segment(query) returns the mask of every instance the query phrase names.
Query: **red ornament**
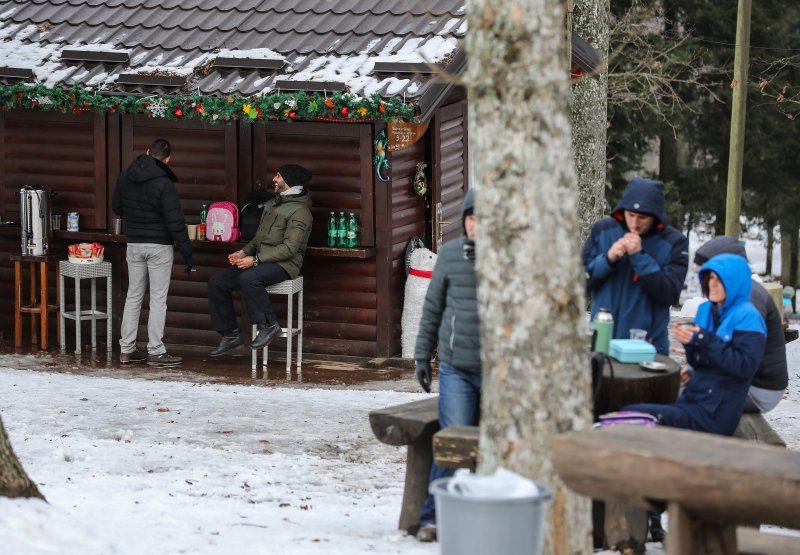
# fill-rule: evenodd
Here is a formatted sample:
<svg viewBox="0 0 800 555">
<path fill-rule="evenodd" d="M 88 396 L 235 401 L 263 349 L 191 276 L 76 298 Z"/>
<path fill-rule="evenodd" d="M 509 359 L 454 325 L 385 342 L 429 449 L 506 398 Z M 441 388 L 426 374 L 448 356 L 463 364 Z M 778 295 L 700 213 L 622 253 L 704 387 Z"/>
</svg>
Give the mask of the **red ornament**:
<svg viewBox="0 0 800 555">
<path fill-rule="evenodd" d="M 184 114 L 182 109 L 179 107 L 180 108 L 176 108 L 174 112 L 175 117 L 179 118 L 183 117 Z"/>
<path fill-rule="evenodd" d="M 17 94 L 17 98 L 21 99 L 23 97 L 23 93 L 22 92 L 18 92 Z"/>
<path fill-rule="evenodd" d="M 342 116 L 347 116 L 349 112 L 349 110 L 347 106 L 346 106 L 342 108 L 340 112 Z"/>
<path fill-rule="evenodd" d="M 197 104 L 196 109 L 196 110 L 198 113 L 202 113 L 203 111 L 203 105 L 201 104 Z"/>
<path fill-rule="evenodd" d="M 288 117 L 292 120 L 295 120 L 297 116 L 296 113 L 297 112 L 291 111 L 288 113 Z"/>
</svg>

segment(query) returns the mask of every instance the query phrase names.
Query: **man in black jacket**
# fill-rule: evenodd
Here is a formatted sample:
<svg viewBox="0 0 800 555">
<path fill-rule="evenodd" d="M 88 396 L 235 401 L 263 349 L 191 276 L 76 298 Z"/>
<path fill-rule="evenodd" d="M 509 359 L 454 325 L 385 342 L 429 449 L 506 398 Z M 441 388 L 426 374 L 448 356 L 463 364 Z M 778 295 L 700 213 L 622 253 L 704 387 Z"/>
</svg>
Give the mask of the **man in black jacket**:
<svg viewBox="0 0 800 555">
<path fill-rule="evenodd" d="M 121 364 L 147 360 L 148 364 L 159 367 L 174 366 L 182 362 L 181 357 L 169 355 L 163 343 L 167 298 L 173 261 L 173 244 L 175 244 L 185 260 L 187 273 L 192 270 L 193 259 L 184 216 L 175 185 L 177 178 L 168 165 L 171 157 L 170 143 L 163 139 L 156 139 L 145 154 L 140 156 L 119 176 L 112 200 L 113 211 L 124 218 L 124 230 L 127 237 L 128 288 L 121 326 Z M 147 355 L 135 347 L 141 307 L 148 281 L 150 294 Z"/>
<path fill-rule="evenodd" d="M 750 300 L 765 321 L 767 328 L 766 345 L 761 363 L 753 378 L 744 409 L 745 412 L 767 412 L 773 409 L 782 398 L 788 383 L 788 371 L 782 317 L 773 299 L 764 287 L 758 281 L 752 280 Z M 717 236 L 698 248 L 694 257 L 694 264 L 700 266 L 715 256 L 724 253 L 735 254 L 747 259 L 745 248 L 737 239 L 727 236 Z"/>
</svg>

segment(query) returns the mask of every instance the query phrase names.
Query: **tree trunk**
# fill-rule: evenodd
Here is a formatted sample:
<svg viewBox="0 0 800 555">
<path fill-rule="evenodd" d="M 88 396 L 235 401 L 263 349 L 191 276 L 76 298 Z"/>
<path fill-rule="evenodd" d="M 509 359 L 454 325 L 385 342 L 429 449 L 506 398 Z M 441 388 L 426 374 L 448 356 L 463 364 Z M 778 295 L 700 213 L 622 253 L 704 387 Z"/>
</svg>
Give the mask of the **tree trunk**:
<svg viewBox="0 0 800 555">
<path fill-rule="evenodd" d="M 609 35 L 608 25 L 610 6 L 607 0 L 573 0 L 573 30 L 583 37 L 599 52 L 602 59 L 599 80 L 586 77 L 577 81 L 572 88 L 572 107 L 571 114 L 573 137 L 573 144 L 578 185 L 578 212 L 580 239 L 581 244 L 586 238 L 593 224 L 602 217 L 605 211 L 607 103 L 607 71 Z"/>
<path fill-rule="evenodd" d="M 548 483 L 554 490 L 554 501 L 550 507 L 545 554 L 591 553 L 591 513 L 589 500 L 570 492 L 555 473 L 551 460 L 551 438 L 554 434 L 589 428 L 591 424 L 583 276 L 580 263 L 575 171 L 570 126 L 568 68 L 564 44 L 564 8 L 562 0 L 470 0 L 467 42 L 469 65 L 467 80 L 478 214 L 477 260 L 483 372 L 479 472 L 490 473 L 499 466 Z"/>
<path fill-rule="evenodd" d="M 791 271 L 791 235 L 792 231 L 789 225 L 781 221 L 780 225 L 781 247 L 781 273 L 780 280 L 783 285 L 791 285 L 790 275 Z"/>
<path fill-rule="evenodd" d="M 790 243 L 790 249 L 789 264 L 790 262 L 789 284 L 797 289 L 798 285 L 798 226 L 796 225 L 791 228 Z"/>
<path fill-rule="evenodd" d="M 13 498 L 18 497 L 35 497 L 44 499 L 44 497 L 39 491 L 37 486 L 27 475 L 18 460 L 13 450 L 9 441 L 1 418 L 0 419 L 0 496 Z"/>
<path fill-rule="evenodd" d="M 767 218 L 765 222 L 767 234 L 766 260 L 765 267 L 765 276 L 771 276 L 772 274 L 774 239 L 774 233 L 773 233 L 775 222 L 772 218 Z"/>
</svg>

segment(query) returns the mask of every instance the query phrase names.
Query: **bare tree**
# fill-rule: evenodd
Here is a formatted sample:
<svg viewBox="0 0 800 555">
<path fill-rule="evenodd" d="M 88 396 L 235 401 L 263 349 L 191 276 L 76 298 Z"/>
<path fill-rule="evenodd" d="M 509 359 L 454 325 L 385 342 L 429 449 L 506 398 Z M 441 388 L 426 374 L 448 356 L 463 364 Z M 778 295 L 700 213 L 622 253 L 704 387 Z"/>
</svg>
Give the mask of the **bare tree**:
<svg viewBox="0 0 800 555">
<path fill-rule="evenodd" d="M 0 496 L 13 498 L 18 497 L 34 497 L 44 499 L 44 496 L 39 492 L 38 488 L 34 482 L 30 480 L 16 456 L 9 441 L 1 417 L 0 419 Z"/>
<path fill-rule="evenodd" d="M 480 440 L 479 471 L 486 473 L 500 466 L 550 484 L 555 491 L 545 552 L 559 554 L 591 552 L 590 501 L 569 491 L 559 479 L 550 460 L 552 435 L 588 427 L 591 423 L 582 271 L 579 257 L 576 186 L 569 112 L 569 87 L 564 28 L 564 3 L 560 0 L 469 0 L 468 65 L 467 79 L 479 222 L 477 264 L 484 378 Z"/>
</svg>

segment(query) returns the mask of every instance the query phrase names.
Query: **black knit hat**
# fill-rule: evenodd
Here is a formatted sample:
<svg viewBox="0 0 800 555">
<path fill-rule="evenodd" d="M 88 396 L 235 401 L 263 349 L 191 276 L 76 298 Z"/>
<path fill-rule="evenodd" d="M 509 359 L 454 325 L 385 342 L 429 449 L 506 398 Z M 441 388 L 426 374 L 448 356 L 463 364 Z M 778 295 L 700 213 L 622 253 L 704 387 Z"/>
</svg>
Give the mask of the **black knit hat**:
<svg viewBox="0 0 800 555">
<path fill-rule="evenodd" d="M 287 164 L 279 167 L 278 171 L 284 180 L 290 187 L 304 185 L 310 182 L 312 174 L 302 166 L 295 164 Z"/>
</svg>

